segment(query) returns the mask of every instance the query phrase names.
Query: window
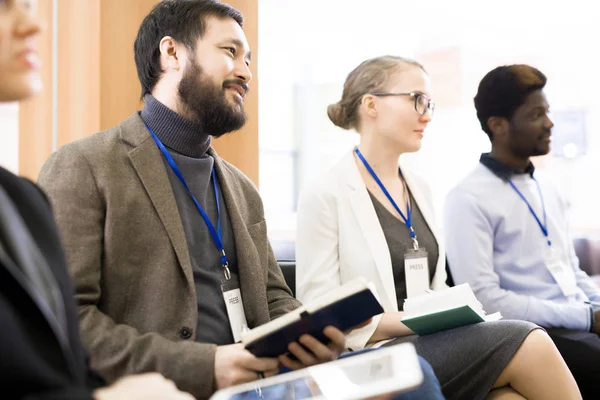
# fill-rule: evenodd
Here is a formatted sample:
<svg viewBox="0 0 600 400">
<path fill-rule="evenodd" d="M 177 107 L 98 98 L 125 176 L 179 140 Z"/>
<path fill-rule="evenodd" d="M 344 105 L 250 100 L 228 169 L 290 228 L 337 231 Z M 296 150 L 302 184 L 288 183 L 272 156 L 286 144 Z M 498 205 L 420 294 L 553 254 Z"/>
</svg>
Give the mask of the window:
<svg viewBox="0 0 600 400">
<path fill-rule="evenodd" d="M 499 4 L 490 2 L 432 0 L 425 2 L 386 0 L 372 0 L 368 2 L 349 2 L 341 0 L 261 0 L 259 4 L 260 166 L 260 188 L 264 201 L 271 238 L 294 239 L 296 200 L 304 185 L 322 171 L 331 167 L 358 142 L 357 133 L 335 128 L 326 115 L 327 105 L 339 100 L 346 75 L 364 59 L 385 54 L 406 56 L 422 62 L 431 76 L 436 113 L 426 132 L 421 152 L 404 156 L 413 168 L 430 183 L 439 217 L 445 194 L 477 164 L 481 152 L 490 150 L 489 140 L 480 128 L 473 105 L 473 97 L 482 76 L 498 64 L 525 63 L 538 67 L 549 79 L 545 92 L 550 103 L 555 124 L 552 153 L 534 161 L 537 167 L 550 173 L 569 201 L 573 231 L 577 234 L 600 233 L 600 214 L 597 210 L 600 195 L 592 177 L 600 173 L 600 130 L 600 61 L 592 39 L 600 36 L 600 28 L 584 1 L 547 2 L 540 0 L 521 1 L 511 0 Z"/>
<path fill-rule="evenodd" d="M 2 129 L 0 140 L 0 158 L 3 167 L 15 173 L 18 172 L 18 161 L 19 150 L 18 146 L 19 142 L 19 110 L 18 103 L 4 103 L 0 105 L 0 125 Z"/>
</svg>

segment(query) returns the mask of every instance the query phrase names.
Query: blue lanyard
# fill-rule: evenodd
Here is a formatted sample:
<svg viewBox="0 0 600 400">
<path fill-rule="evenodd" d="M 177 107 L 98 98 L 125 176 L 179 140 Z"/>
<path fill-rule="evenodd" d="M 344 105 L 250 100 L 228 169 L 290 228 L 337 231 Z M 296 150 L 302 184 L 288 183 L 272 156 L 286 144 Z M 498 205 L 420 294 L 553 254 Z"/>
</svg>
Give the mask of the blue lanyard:
<svg viewBox="0 0 600 400">
<path fill-rule="evenodd" d="M 163 155 L 176 175 L 182 183 L 195 204 L 203 219 L 209 231 L 215 245 L 221 253 L 221 262 L 224 272 L 226 280 L 230 280 L 231 276 L 228 266 L 228 262 L 222 240 L 223 235 L 222 232 L 220 214 L 219 195 L 217 177 L 214 166 L 213 167 L 211 175 L 215 192 L 217 211 L 218 222 L 217 223 L 217 229 L 213 226 L 208 216 L 200 204 L 190 190 L 184 178 L 172 157 L 168 151 L 150 127 L 146 123 L 146 126 Z"/>
<path fill-rule="evenodd" d="M 515 185 L 512 180 L 508 181 L 511 186 L 522 199 L 526 204 L 530 212 L 535 219 L 546 239 L 549 246 L 551 246 L 551 241 L 549 238 L 547 223 L 547 218 L 544 201 L 542 193 L 541 188 L 537 180 L 532 176 L 532 178 L 536 183 L 541 200 L 542 205 L 543 215 L 544 222 L 542 223 L 534 210 L 529 202 L 520 190 Z"/>
<path fill-rule="evenodd" d="M 407 215 L 405 216 L 400 209 L 372 168 L 362 154 L 358 148 L 355 148 L 355 152 L 371 175 L 379 186 L 392 205 L 399 214 L 407 227 L 410 231 L 410 236 L 413 241 L 414 249 L 418 251 L 419 247 L 415 232 L 412 225 L 412 219 L 409 200 L 407 199 L 406 205 L 407 209 Z M 400 171 L 400 175 L 405 189 L 405 194 L 407 189 L 406 184 L 401 172 Z"/>
</svg>

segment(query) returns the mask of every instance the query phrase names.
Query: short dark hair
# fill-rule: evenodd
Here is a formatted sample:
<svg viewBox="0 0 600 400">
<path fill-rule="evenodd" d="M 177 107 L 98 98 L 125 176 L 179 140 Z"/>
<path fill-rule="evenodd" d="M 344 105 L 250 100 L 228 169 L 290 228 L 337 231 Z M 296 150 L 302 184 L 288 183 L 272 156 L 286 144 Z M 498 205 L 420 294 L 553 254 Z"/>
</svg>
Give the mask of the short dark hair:
<svg viewBox="0 0 600 400">
<path fill-rule="evenodd" d="M 543 89 L 545 87 L 547 80 L 546 76 L 540 71 L 532 66 L 522 64 L 508 65 L 498 67 L 487 73 L 481 81 L 479 85 L 477 94 L 474 98 L 474 102 L 478 118 L 482 128 L 492 141 L 492 133 L 488 125 L 488 119 L 491 117 L 502 117 L 510 120 L 518 108 L 525 103 L 527 96 L 532 92 Z"/>
<path fill-rule="evenodd" d="M 205 34 L 205 19 L 210 16 L 222 19 L 230 18 L 236 21 L 239 25 L 243 27 L 243 15 L 236 9 L 217 0 L 164 0 L 156 4 L 152 10 L 143 20 L 134 43 L 134 56 L 138 75 L 142 88 L 142 99 L 146 94 L 150 94 L 163 72 L 160 65 L 160 54 L 159 43 L 163 37 L 170 36 L 175 40 L 183 44 L 193 53 L 195 48 L 196 41 Z"/>
</svg>

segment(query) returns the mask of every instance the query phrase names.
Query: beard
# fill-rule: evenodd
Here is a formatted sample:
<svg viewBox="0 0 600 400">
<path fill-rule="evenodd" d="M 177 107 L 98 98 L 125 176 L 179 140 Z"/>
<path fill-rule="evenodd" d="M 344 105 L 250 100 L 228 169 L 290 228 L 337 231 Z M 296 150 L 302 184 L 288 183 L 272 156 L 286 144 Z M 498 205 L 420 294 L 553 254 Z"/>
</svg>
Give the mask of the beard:
<svg viewBox="0 0 600 400">
<path fill-rule="evenodd" d="M 551 130 L 542 130 L 529 127 L 522 127 L 516 126 L 511 120 L 510 124 L 509 139 L 508 145 L 511 152 L 515 155 L 521 158 L 525 158 L 541 156 L 548 154 L 550 151 L 550 143 L 543 140 L 543 138 L 551 135 Z M 531 132 L 540 132 L 534 136 Z"/>
<path fill-rule="evenodd" d="M 227 133 L 238 130 L 245 124 L 247 117 L 241 103 L 239 111 L 227 100 L 225 91 L 228 85 L 235 84 L 239 85 L 247 91 L 247 85 L 240 80 L 226 80 L 220 88 L 214 84 L 209 77 L 204 74 L 201 67 L 192 59 L 178 86 L 178 94 L 186 112 L 186 117 L 202 127 L 202 132 L 217 138 Z"/>
<path fill-rule="evenodd" d="M 549 151 L 549 147 L 544 148 L 543 143 L 522 143 L 512 140 L 509 144 L 509 148 L 512 153 L 516 156 L 520 158 L 525 158 L 541 156 L 547 154 Z"/>
</svg>

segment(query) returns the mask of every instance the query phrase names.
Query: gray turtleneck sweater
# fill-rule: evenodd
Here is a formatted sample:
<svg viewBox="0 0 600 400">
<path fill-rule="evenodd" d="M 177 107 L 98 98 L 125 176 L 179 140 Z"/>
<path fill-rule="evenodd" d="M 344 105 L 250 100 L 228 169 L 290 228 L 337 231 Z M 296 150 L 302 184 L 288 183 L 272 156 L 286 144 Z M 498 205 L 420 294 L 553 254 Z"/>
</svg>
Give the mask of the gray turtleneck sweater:
<svg viewBox="0 0 600 400">
<path fill-rule="evenodd" d="M 181 182 L 168 163 L 163 157 L 174 194 L 185 233 L 193 270 L 198 308 L 198 319 L 196 341 L 221 345 L 234 343 L 222 294 L 221 285 L 224 275 L 219 252 L 201 215 Z M 206 153 L 211 143 L 211 137 L 202 131 L 199 126 L 171 110 L 151 96 L 147 94 L 141 117 L 154 132 L 170 153 L 185 179 L 188 186 L 209 217 L 214 227 L 217 227 L 217 209 L 211 175 L 214 159 Z M 234 238 L 225 202 L 219 189 L 219 199 L 224 248 L 228 258 L 229 268 L 233 277 L 237 278 L 238 273 L 236 252 Z"/>
</svg>

